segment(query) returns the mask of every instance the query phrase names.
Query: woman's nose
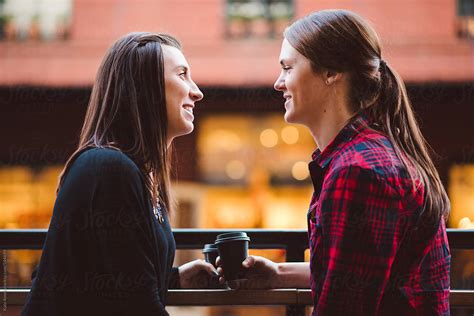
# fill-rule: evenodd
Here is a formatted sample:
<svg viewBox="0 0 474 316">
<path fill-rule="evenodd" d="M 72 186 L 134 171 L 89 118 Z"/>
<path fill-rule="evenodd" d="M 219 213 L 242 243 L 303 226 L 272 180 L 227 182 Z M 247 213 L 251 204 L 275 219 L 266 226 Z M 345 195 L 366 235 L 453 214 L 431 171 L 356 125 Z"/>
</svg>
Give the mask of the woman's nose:
<svg viewBox="0 0 474 316">
<path fill-rule="evenodd" d="M 191 97 L 195 102 L 202 100 L 204 96 L 202 92 L 195 83 L 190 91 Z"/>
<path fill-rule="evenodd" d="M 283 79 L 280 75 L 275 82 L 274 85 L 274 89 L 278 91 L 283 91 L 285 88 L 285 84 Z"/>
</svg>

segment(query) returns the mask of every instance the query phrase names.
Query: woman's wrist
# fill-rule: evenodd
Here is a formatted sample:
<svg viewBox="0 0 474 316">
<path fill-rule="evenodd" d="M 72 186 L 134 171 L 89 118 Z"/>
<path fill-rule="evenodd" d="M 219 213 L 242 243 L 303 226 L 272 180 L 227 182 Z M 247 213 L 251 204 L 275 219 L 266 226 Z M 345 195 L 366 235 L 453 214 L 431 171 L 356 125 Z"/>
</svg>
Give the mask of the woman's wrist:
<svg viewBox="0 0 474 316">
<path fill-rule="evenodd" d="M 309 283 L 310 272 L 309 271 L 309 263 L 277 263 L 277 274 L 274 281 L 273 288 L 308 288 L 310 284 Z"/>
<path fill-rule="evenodd" d="M 286 270 L 284 266 L 284 263 L 277 263 L 277 274 L 274 279 L 274 284 L 272 284 L 272 288 L 283 288 L 288 287 L 285 278 L 287 276 L 286 274 Z"/>
<path fill-rule="evenodd" d="M 173 267 L 171 270 L 169 284 L 169 288 L 178 289 L 180 289 L 181 288 L 179 271 L 179 267 Z"/>
<path fill-rule="evenodd" d="M 295 287 L 293 284 L 293 276 L 294 272 L 292 271 L 291 266 L 287 263 L 278 263 L 277 274 L 277 275 L 275 279 L 275 288 L 288 288 Z"/>
</svg>

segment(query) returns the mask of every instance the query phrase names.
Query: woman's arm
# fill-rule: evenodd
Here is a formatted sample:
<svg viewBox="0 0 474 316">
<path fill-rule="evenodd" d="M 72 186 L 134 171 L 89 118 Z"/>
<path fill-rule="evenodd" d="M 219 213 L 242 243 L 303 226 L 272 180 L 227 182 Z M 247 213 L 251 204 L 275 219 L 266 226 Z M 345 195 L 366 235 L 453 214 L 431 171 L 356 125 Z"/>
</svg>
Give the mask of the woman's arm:
<svg viewBox="0 0 474 316">
<path fill-rule="evenodd" d="M 309 263 L 305 262 L 293 263 L 276 263 L 266 258 L 258 256 L 250 256 L 242 262 L 242 266 L 247 269 L 244 280 L 237 280 L 228 282 L 228 285 L 232 288 L 262 289 L 267 288 L 308 288 L 310 284 L 309 282 L 310 274 Z M 217 261 L 219 275 L 223 276 L 223 270 L 221 265 L 220 257 Z M 224 283 L 225 279 L 221 277 L 219 282 Z"/>
<path fill-rule="evenodd" d="M 180 281 L 179 268 L 177 267 L 173 267 L 171 271 L 169 280 L 168 284 L 168 288 L 171 289 L 179 289 L 181 288 Z"/>
<path fill-rule="evenodd" d="M 275 288 L 309 288 L 310 282 L 310 268 L 308 262 L 301 262 L 295 263 L 278 263 L 277 280 Z"/>
</svg>

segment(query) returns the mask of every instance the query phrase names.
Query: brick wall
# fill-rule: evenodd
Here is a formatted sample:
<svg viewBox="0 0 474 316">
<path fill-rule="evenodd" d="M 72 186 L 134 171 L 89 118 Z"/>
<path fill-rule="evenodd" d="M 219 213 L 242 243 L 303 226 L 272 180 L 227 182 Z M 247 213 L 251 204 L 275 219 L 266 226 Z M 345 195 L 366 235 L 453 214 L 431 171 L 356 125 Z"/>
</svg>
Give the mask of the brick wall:
<svg viewBox="0 0 474 316">
<path fill-rule="evenodd" d="M 38 42 L 0 42 L 0 85 L 25 84 L 63 86 L 86 86 L 92 84 L 100 61 L 106 50 L 115 39 L 130 31 L 145 30 L 167 32 L 175 35 L 183 41 L 185 54 L 191 65 L 194 79 L 199 85 L 212 86 L 252 85 L 265 86 L 272 85 L 279 71 L 278 58 L 281 40 L 259 39 L 237 40 L 224 38 L 224 0 L 74 0 L 72 35 L 70 40 L 52 43 Z M 406 81 L 412 82 L 435 81 L 474 81 L 474 48 L 470 42 L 456 38 L 455 25 L 455 2 L 451 0 L 421 0 L 417 1 L 399 0 L 331 1 L 294 0 L 296 17 L 303 16 L 315 10 L 330 8 L 345 8 L 359 13 L 372 22 L 383 41 L 385 59 L 398 70 Z"/>
</svg>

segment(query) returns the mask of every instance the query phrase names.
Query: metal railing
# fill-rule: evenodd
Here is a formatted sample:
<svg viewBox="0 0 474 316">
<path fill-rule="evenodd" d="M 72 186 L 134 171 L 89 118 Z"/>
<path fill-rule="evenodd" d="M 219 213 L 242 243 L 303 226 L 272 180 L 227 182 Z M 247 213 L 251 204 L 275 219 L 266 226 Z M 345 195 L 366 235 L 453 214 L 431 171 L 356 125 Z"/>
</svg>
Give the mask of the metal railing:
<svg viewBox="0 0 474 316">
<path fill-rule="evenodd" d="M 217 234 L 232 231 L 246 231 L 251 240 L 250 248 L 257 249 L 286 249 L 286 262 L 304 262 L 305 252 L 308 247 L 308 238 L 306 230 L 274 230 L 252 229 L 233 230 L 225 229 L 174 229 L 173 231 L 178 249 L 201 249 L 205 243 L 213 243 Z M 248 300 L 255 305 L 287 305 L 287 315 L 305 315 L 305 305 L 311 305 L 309 290 L 294 289 L 292 290 L 269 290 L 265 296 L 266 300 Z M 41 249 L 47 234 L 47 229 L 30 229 L 28 230 L 0 230 L 0 249 Z M 447 229 L 447 233 L 451 249 L 474 249 L 474 230 Z M 173 290 L 171 296 L 170 305 L 194 305 L 191 293 L 196 292 L 200 297 L 200 305 L 220 305 L 214 300 L 206 304 L 202 290 Z M 474 306 L 474 291 L 452 291 L 451 304 L 458 306 Z M 221 290 L 209 290 L 214 298 L 218 295 L 227 303 L 231 303 L 233 296 Z M 245 295 L 240 295 L 240 301 L 236 305 L 246 304 Z M 19 291 L 19 301 L 27 294 Z M 255 296 L 259 293 L 250 291 L 246 294 Z M 174 295 L 180 299 L 173 300 Z M 289 298 L 281 301 L 282 297 Z"/>
</svg>

